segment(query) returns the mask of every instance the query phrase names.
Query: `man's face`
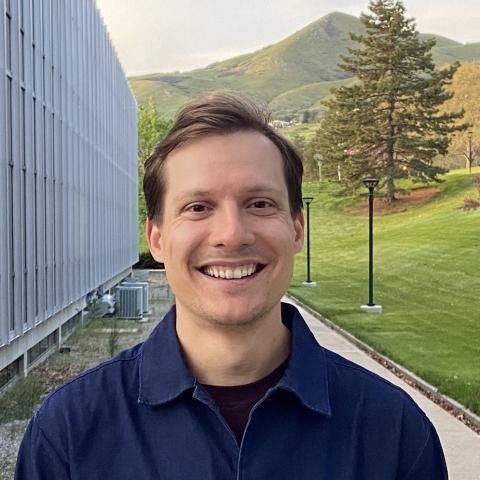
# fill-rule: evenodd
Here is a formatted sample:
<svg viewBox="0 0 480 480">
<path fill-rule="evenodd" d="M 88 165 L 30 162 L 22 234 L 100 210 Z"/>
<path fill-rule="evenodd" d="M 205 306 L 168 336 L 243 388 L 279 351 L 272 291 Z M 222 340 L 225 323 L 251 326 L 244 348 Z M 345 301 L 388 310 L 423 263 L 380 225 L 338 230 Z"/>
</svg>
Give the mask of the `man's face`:
<svg viewBox="0 0 480 480">
<path fill-rule="evenodd" d="M 242 325 L 259 320 L 274 309 L 287 289 L 292 276 L 294 255 L 303 247 L 303 218 L 300 214 L 294 220 L 290 213 L 287 188 L 283 172 L 281 155 L 276 146 L 262 134 L 255 132 L 238 132 L 232 134 L 208 136 L 188 143 L 173 151 L 166 160 L 164 175 L 166 186 L 162 225 L 147 224 L 147 237 L 153 257 L 165 265 L 169 283 L 176 297 L 177 314 L 189 317 L 196 321 L 225 326 Z"/>
</svg>

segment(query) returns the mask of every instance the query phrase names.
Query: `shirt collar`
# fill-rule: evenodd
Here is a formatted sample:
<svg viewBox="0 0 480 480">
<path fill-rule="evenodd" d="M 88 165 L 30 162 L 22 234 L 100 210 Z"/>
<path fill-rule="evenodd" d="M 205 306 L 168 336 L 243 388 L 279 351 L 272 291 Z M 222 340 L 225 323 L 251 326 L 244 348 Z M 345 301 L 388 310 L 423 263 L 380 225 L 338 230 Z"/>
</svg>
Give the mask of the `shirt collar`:
<svg viewBox="0 0 480 480">
<path fill-rule="evenodd" d="M 326 352 L 318 343 L 298 310 L 292 304 L 282 303 L 282 322 L 291 332 L 291 350 L 289 362 L 284 375 L 278 383 L 276 388 L 282 388 L 293 392 L 302 403 L 307 408 L 326 415 L 331 415 L 328 380 Z"/>
<path fill-rule="evenodd" d="M 161 405 L 176 398 L 189 389 L 194 389 L 197 385 L 194 377 L 183 358 L 175 331 L 176 310 L 174 305 L 165 316 L 142 346 L 140 353 L 139 378 L 139 403 L 154 405 Z M 328 389 L 328 380 L 325 351 L 317 342 L 299 312 L 293 305 L 282 303 L 282 322 L 291 332 L 291 352 L 289 362 L 284 375 L 276 387 L 293 392 L 297 397 L 307 408 L 327 415 L 331 414 Z"/>
<path fill-rule="evenodd" d="M 159 405 L 174 399 L 187 390 L 195 386 L 195 378 L 183 359 L 176 333 L 176 309 L 174 305 L 157 326 L 142 346 L 140 354 L 139 375 L 139 402 L 151 405 Z"/>
</svg>

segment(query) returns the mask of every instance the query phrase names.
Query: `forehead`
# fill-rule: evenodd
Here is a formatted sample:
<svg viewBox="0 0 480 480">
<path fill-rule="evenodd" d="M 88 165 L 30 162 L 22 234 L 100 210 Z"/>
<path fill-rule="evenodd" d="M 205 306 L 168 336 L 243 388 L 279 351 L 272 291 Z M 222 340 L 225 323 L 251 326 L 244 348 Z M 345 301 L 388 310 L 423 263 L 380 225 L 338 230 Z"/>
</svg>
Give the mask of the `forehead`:
<svg viewBox="0 0 480 480">
<path fill-rule="evenodd" d="M 275 191 L 279 194 L 287 194 L 282 157 L 277 147 L 265 136 L 258 132 L 246 131 L 220 135 L 211 135 L 191 141 L 174 150 L 167 156 L 164 172 L 167 198 L 176 198 L 184 193 L 205 190 L 217 192 L 240 192 L 262 188 L 266 190 Z"/>
</svg>

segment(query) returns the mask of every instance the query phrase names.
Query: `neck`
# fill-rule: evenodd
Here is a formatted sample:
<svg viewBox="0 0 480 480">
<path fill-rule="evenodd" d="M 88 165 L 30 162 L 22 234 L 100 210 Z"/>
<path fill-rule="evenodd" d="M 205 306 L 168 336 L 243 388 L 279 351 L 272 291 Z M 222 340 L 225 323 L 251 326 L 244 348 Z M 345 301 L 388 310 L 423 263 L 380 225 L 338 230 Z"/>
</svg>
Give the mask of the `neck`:
<svg viewBox="0 0 480 480">
<path fill-rule="evenodd" d="M 263 317 L 241 328 L 236 328 L 214 325 L 205 320 L 194 319 L 177 304 L 177 311 L 176 330 L 185 360 L 195 376 L 200 383 L 211 385 L 230 386 L 248 384 L 266 376 L 284 361 L 290 353 L 290 331 L 282 324 L 280 304 L 269 312 Z"/>
</svg>

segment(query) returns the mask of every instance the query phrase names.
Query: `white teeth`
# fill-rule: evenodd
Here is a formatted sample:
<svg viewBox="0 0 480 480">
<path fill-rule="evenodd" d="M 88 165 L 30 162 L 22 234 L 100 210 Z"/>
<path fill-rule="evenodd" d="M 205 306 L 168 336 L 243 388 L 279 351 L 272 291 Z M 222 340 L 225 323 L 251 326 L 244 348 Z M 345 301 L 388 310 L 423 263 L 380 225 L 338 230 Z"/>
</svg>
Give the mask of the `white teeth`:
<svg viewBox="0 0 480 480">
<path fill-rule="evenodd" d="M 237 279 L 242 278 L 243 274 L 242 273 L 242 269 L 240 268 L 235 268 L 233 272 L 233 278 Z"/>
<path fill-rule="evenodd" d="M 236 279 L 240 279 L 251 275 L 256 272 L 257 268 L 257 264 L 251 264 L 234 268 L 230 268 L 221 266 L 209 266 L 205 267 L 204 272 L 208 275 L 217 278 Z"/>
</svg>

